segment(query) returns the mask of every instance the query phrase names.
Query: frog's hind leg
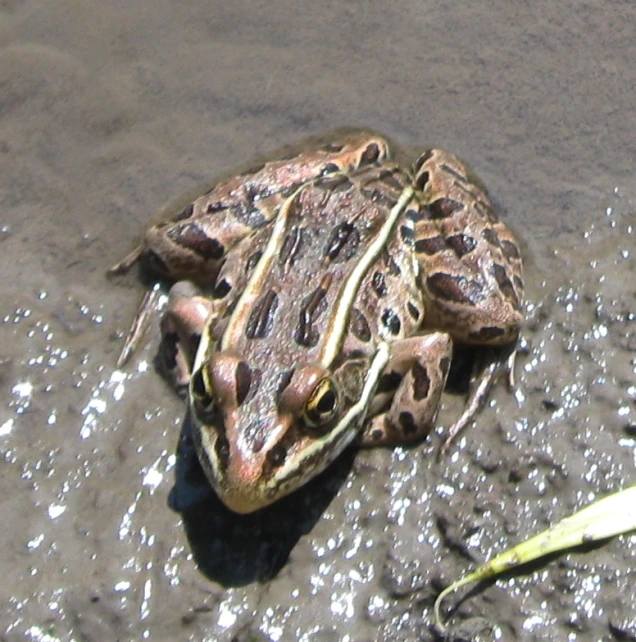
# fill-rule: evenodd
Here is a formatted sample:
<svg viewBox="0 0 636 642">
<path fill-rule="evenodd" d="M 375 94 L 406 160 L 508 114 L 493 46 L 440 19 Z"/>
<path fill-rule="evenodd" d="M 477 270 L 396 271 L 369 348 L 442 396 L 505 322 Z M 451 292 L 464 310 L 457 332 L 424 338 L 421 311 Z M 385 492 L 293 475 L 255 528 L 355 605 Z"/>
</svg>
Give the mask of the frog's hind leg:
<svg viewBox="0 0 636 642">
<path fill-rule="evenodd" d="M 392 397 L 388 410 L 375 415 L 366 425 L 362 435 L 362 445 L 367 446 L 389 445 L 411 443 L 421 440 L 428 435 L 436 418 L 442 393 L 446 382 L 452 355 L 452 340 L 447 333 L 435 332 L 430 334 L 408 338 L 393 344 L 392 355 L 380 379 L 370 411 L 371 415 L 384 407 Z"/>
<path fill-rule="evenodd" d="M 452 441 L 471 420 L 484 404 L 491 386 L 504 369 L 504 365 L 514 351 L 523 319 L 523 285 L 522 262 L 518 244 L 512 233 L 499 218 L 485 189 L 466 164 L 450 153 L 437 149 L 431 149 L 424 153 L 414 165 L 414 187 L 420 191 L 420 208 L 411 214 L 415 230 L 415 257 L 420 269 L 420 282 L 426 309 L 424 326 L 448 332 L 457 344 L 479 347 L 483 351 L 465 411 L 451 429 L 440 454 L 445 452 Z"/>
<path fill-rule="evenodd" d="M 468 345 L 503 346 L 516 342 L 523 319 L 523 279 L 521 258 L 518 245 L 512 233 L 498 217 L 487 193 L 465 164 L 453 155 L 438 149 L 427 151 L 416 163 L 414 185 L 421 190 L 419 210 L 411 212 L 415 234 L 415 258 L 420 268 L 420 284 L 426 307 L 425 327 L 448 331 L 456 342 Z"/>
</svg>

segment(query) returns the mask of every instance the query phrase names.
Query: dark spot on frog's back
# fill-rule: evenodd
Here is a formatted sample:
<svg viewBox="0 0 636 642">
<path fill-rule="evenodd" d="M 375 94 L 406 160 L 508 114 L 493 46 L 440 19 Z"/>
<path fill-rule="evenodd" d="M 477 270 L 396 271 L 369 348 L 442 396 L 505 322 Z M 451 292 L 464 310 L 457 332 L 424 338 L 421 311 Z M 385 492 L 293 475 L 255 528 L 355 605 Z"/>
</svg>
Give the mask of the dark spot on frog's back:
<svg viewBox="0 0 636 642">
<path fill-rule="evenodd" d="M 496 247 L 500 247 L 501 245 L 500 241 L 499 236 L 494 228 L 490 227 L 486 227 L 482 232 L 482 236 L 491 246 Z"/>
<path fill-rule="evenodd" d="M 416 304 L 411 301 L 407 302 L 407 310 L 415 322 L 419 321 L 421 316 L 421 312 L 419 308 Z"/>
<path fill-rule="evenodd" d="M 516 244 L 510 241 L 505 241 L 500 245 L 502 245 L 502 249 L 504 256 L 508 259 L 516 259 L 516 260 L 520 259 L 520 255 L 519 250 Z"/>
<path fill-rule="evenodd" d="M 377 270 L 373 275 L 372 280 L 372 288 L 378 297 L 382 298 L 386 295 L 388 291 L 386 283 L 385 275 Z"/>
<path fill-rule="evenodd" d="M 251 254 L 246 263 L 246 274 L 249 274 L 255 267 L 260 260 L 262 256 L 262 251 L 257 251 Z"/>
<path fill-rule="evenodd" d="M 222 202 L 217 201 L 208 204 L 206 208 L 206 214 L 214 214 L 225 210 L 229 207 Z M 214 190 L 210 190 L 210 192 L 212 191 Z"/>
<path fill-rule="evenodd" d="M 400 235 L 402 239 L 406 245 L 412 246 L 414 242 L 415 233 L 413 227 L 410 225 L 402 225 L 400 228 Z"/>
<path fill-rule="evenodd" d="M 492 270 L 499 287 L 504 296 L 510 300 L 516 309 L 518 309 L 520 304 L 514 287 L 504 267 L 498 264 L 493 264 Z"/>
<path fill-rule="evenodd" d="M 483 300 L 483 287 L 477 282 L 466 278 L 462 276 L 454 276 L 442 272 L 438 272 L 427 277 L 426 282 L 427 286 L 432 294 L 439 299 L 472 306 Z"/>
<path fill-rule="evenodd" d="M 416 161 L 414 165 L 414 172 L 418 172 L 422 167 L 425 163 L 433 157 L 433 150 L 429 149 L 422 154 Z"/>
<path fill-rule="evenodd" d="M 205 259 L 220 259 L 224 253 L 224 246 L 216 239 L 211 237 L 195 223 L 191 222 L 177 226 L 167 232 L 168 237 L 177 244 L 184 246 L 192 250 Z"/>
<path fill-rule="evenodd" d="M 352 258 L 355 254 L 359 246 L 360 240 L 360 235 L 351 222 L 343 222 L 335 227 L 328 241 L 324 256 L 332 262 L 346 261 Z"/>
<path fill-rule="evenodd" d="M 389 274 L 393 276 L 401 276 L 401 269 L 400 267 L 389 253 L 385 250 L 383 256 L 384 263 L 388 269 Z"/>
<path fill-rule="evenodd" d="M 398 387 L 403 377 L 396 371 L 392 371 L 382 375 L 379 380 L 376 392 L 379 394 L 391 392 L 397 390 Z"/>
<path fill-rule="evenodd" d="M 217 282 L 212 293 L 213 298 L 217 299 L 221 299 L 225 297 L 231 291 L 232 285 L 224 278 Z"/>
<path fill-rule="evenodd" d="M 273 290 L 269 290 L 255 305 L 248 320 L 246 330 L 246 337 L 249 339 L 262 339 L 267 337 L 271 332 L 274 322 L 275 313 L 278 306 L 278 294 Z"/>
<path fill-rule="evenodd" d="M 349 319 L 349 329 L 356 338 L 365 343 L 371 340 L 371 329 L 366 319 L 360 310 L 354 307 L 351 311 Z"/>
<path fill-rule="evenodd" d="M 386 308 L 383 313 L 381 317 L 381 322 L 393 336 L 398 335 L 401 329 L 401 321 L 398 315 L 391 308 Z"/>
<path fill-rule="evenodd" d="M 446 163 L 442 163 L 440 166 L 441 169 L 462 183 L 467 183 L 465 175 Z"/>
<path fill-rule="evenodd" d="M 279 264 L 282 266 L 288 265 L 293 266 L 295 261 L 298 257 L 300 251 L 303 244 L 303 230 L 299 227 L 294 225 L 285 238 L 279 255 Z"/>
<path fill-rule="evenodd" d="M 298 325 L 294 334 L 294 339 L 298 345 L 307 348 L 312 348 L 319 344 L 320 338 L 320 334 L 312 323 L 306 321 L 306 317 L 301 312 L 301 319 L 299 325 Z"/>
<path fill-rule="evenodd" d="M 477 243 L 475 239 L 465 234 L 455 234 L 457 235 L 450 236 L 446 239 L 446 243 L 454 252 L 459 258 L 461 258 L 472 251 L 476 247 Z"/>
<path fill-rule="evenodd" d="M 380 157 L 381 152 L 379 147 L 377 143 L 370 143 L 367 147 L 363 153 L 360 158 L 360 166 L 371 164 L 377 162 Z"/>
<path fill-rule="evenodd" d="M 440 236 L 434 236 L 436 237 L 418 239 L 415 243 L 415 249 L 416 253 L 431 256 L 447 249 L 448 247 L 444 238 Z"/>
<path fill-rule="evenodd" d="M 430 175 L 428 171 L 418 174 L 414 182 L 415 188 L 419 190 L 424 191 L 430 179 Z"/>
<path fill-rule="evenodd" d="M 418 209 L 413 208 L 415 207 L 410 207 L 406 210 L 405 215 L 406 218 L 414 223 L 418 223 L 420 221 L 428 219 L 429 215 L 428 210 L 423 206 Z"/>
<path fill-rule="evenodd" d="M 323 176 L 334 173 L 339 171 L 340 168 L 334 163 L 329 163 L 325 164 L 322 168 L 320 174 Z"/>
<path fill-rule="evenodd" d="M 283 391 L 287 388 L 290 383 L 294 373 L 294 369 L 293 368 L 281 374 L 278 386 L 277 387 L 276 399 L 278 400 Z"/>
<path fill-rule="evenodd" d="M 493 209 L 491 205 L 483 201 L 478 199 L 474 205 L 475 210 L 485 219 L 490 223 L 493 224 L 497 223 L 499 221 L 499 217 Z"/>
<path fill-rule="evenodd" d="M 430 213 L 430 217 L 433 219 L 439 219 L 448 218 L 463 207 L 462 203 L 449 198 L 442 197 L 428 204 L 428 209 Z"/>
<path fill-rule="evenodd" d="M 318 343 L 320 339 L 320 335 L 314 324 L 327 308 L 326 295 L 331 283 L 331 277 L 325 277 L 314 291 L 307 297 L 303 300 L 299 316 L 299 322 L 294 335 L 295 341 L 300 345 L 306 347 L 315 347 Z"/>
</svg>

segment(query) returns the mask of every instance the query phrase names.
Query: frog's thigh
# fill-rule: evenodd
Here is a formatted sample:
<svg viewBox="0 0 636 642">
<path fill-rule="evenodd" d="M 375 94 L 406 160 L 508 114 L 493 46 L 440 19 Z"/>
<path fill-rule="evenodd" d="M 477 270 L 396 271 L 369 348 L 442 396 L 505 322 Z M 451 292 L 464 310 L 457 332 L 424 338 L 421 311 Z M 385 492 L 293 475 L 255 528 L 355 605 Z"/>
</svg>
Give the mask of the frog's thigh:
<svg viewBox="0 0 636 642">
<path fill-rule="evenodd" d="M 200 294 L 197 288 L 191 282 L 181 281 L 171 287 L 168 306 L 161 322 L 161 330 L 162 338 L 157 359 L 160 370 L 178 392 L 182 390 L 188 385 L 190 377 L 192 364 L 202 333 L 209 319 L 214 312 L 212 302 Z"/>
<path fill-rule="evenodd" d="M 435 332 L 424 336 L 412 337 L 392 344 L 391 358 L 379 382 L 378 389 L 371 411 L 386 402 L 387 396 L 392 395 L 391 405 L 388 410 L 372 417 L 365 426 L 362 437 L 362 443 L 366 446 L 387 445 L 417 441 L 422 439 L 428 434 L 436 417 L 442 393 L 446 382 L 452 354 L 452 340 L 447 333 Z M 393 394 L 391 390 L 392 384 L 402 378 Z"/>
</svg>

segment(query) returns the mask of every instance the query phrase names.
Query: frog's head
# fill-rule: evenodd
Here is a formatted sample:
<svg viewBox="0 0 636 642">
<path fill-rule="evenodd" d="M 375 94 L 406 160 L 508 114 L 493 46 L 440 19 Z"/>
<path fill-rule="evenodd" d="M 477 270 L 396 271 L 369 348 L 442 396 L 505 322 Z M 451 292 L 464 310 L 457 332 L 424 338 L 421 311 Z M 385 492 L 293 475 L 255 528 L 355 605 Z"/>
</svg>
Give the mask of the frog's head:
<svg viewBox="0 0 636 642">
<path fill-rule="evenodd" d="M 344 363 L 333 371 L 316 363 L 300 364 L 294 368 L 285 369 L 270 363 L 250 364 L 235 353 L 228 351 L 211 353 L 194 372 L 190 383 L 189 394 L 193 434 L 200 460 L 213 488 L 228 507 L 238 513 L 247 513 L 265 506 L 296 489 L 323 470 L 356 436 L 380 371 L 378 367 L 369 368 L 368 360 Z"/>
</svg>

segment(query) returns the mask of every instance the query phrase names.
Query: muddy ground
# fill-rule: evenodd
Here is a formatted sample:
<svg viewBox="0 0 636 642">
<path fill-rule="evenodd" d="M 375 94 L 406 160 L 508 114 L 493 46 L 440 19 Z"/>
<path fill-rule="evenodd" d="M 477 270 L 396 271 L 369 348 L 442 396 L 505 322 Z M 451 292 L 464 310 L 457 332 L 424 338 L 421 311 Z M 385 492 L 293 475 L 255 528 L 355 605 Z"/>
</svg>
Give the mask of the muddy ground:
<svg viewBox="0 0 636 642">
<path fill-rule="evenodd" d="M 161 0 L 129 2 L 4 0 L 0 2 L 0 358 L 1 543 L 0 640 L 132 640 L 309 641 L 436 640 L 431 624 L 432 601 L 443 586 L 481 562 L 598 497 L 635 483 L 636 447 L 636 109 L 636 7 L 631 3 L 482 1 L 466 4 L 425 0 L 332 2 Z M 156 329 L 129 367 L 116 369 L 117 352 L 144 289 L 136 274 L 109 283 L 104 270 L 123 255 L 154 212 L 180 194 L 239 163 L 310 135 L 341 126 L 369 127 L 384 132 L 403 147 L 443 146 L 467 159 L 489 187 L 502 214 L 522 239 L 526 262 L 527 314 L 514 394 L 499 385 L 488 408 L 441 463 L 434 456 L 463 399 L 448 394 L 436 434 L 417 448 L 350 452 L 307 488 L 263 513 L 240 518 L 224 509 L 209 490 L 182 434 L 184 407 L 151 367 L 157 344 Z M 560 555 L 447 601 L 450 640 L 636 641 L 636 535 Z"/>
</svg>

